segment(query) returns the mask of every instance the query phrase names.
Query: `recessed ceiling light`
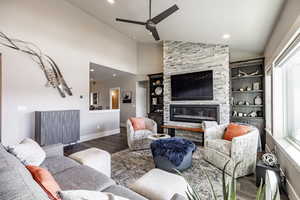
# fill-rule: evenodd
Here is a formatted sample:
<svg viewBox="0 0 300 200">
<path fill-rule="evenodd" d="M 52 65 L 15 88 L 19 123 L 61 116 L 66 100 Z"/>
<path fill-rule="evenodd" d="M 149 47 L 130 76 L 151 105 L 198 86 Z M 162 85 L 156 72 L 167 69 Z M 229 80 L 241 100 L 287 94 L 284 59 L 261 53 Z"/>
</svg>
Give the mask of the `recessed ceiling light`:
<svg viewBox="0 0 300 200">
<path fill-rule="evenodd" d="M 114 74 L 113 73 L 113 77 L 116 77 L 118 75 Z"/>
<path fill-rule="evenodd" d="M 109 2 L 107 3 L 114 4 L 115 2 L 115 0 L 106 0 Z"/>
<path fill-rule="evenodd" d="M 231 35 L 229 34 L 225 34 L 221 37 L 224 39 L 230 39 Z"/>
<path fill-rule="evenodd" d="M 95 70 L 94 69 L 90 69 L 90 72 L 94 72 Z"/>
</svg>

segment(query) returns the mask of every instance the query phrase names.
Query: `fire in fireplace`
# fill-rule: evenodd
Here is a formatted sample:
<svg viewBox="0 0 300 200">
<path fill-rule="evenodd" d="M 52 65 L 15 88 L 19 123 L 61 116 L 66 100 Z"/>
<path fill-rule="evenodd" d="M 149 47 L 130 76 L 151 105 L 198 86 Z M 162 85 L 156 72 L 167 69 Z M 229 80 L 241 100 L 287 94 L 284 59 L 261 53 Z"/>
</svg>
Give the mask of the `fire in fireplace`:
<svg viewBox="0 0 300 200">
<path fill-rule="evenodd" d="M 181 105 L 175 104 L 177 105 L 170 105 L 170 120 L 173 121 L 187 122 L 196 123 L 202 123 L 202 121 L 217 121 L 219 124 L 219 105 Z"/>
</svg>

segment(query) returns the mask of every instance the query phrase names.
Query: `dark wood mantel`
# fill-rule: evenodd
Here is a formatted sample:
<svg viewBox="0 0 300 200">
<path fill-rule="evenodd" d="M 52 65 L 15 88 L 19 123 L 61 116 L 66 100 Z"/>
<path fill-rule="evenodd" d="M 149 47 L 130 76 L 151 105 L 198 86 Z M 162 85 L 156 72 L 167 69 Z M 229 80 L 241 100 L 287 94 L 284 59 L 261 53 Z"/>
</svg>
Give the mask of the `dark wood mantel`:
<svg viewBox="0 0 300 200">
<path fill-rule="evenodd" d="M 167 125 L 163 125 L 162 128 L 170 129 L 174 129 L 186 131 L 195 132 L 203 133 L 205 131 L 201 128 L 195 128 L 191 127 L 179 126 Z"/>
<path fill-rule="evenodd" d="M 203 128 L 199 127 L 199 128 L 188 127 L 184 126 L 166 125 L 163 125 L 162 128 L 168 129 L 168 135 L 172 136 L 170 137 L 175 137 L 175 130 L 181 130 L 185 131 L 194 132 L 202 134 L 204 134 L 204 132 Z M 202 145 L 204 146 L 204 138 L 203 136 L 203 141 Z"/>
</svg>

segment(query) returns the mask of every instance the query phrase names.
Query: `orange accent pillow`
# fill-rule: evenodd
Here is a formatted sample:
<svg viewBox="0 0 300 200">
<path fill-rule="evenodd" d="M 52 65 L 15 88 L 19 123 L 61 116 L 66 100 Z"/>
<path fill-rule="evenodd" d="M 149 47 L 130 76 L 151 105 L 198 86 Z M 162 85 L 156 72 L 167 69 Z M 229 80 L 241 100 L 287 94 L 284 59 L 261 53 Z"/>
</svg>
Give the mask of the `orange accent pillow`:
<svg viewBox="0 0 300 200">
<path fill-rule="evenodd" d="M 233 123 L 230 123 L 227 128 L 223 137 L 223 139 L 230 141 L 232 141 L 233 138 L 236 137 L 244 135 L 250 131 L 251 130 L 249 126 L 241 125 Z"/>
<path fill-rule="evenodd" d="M 135 131 L 140 130 L 145 130 L 146 128 L 146 127 L 145 123 L 144 118 L 136 118 L 132 117 L 131 119 L 130 117 L 130 120 Z"/>
<path fill-rule="evenodd" d="M 41 187 L 47 194 L 50 200 L 61 200 L 58 196 L 58 191 L 62 191 L 61 190 L 59 186 L 49 171 L 43 168 L 36 166 L 31 166 L 29 165 L 25 167 L 30 171 L 31 175 L 32 173 L 33 178 Z"/>
</svg>

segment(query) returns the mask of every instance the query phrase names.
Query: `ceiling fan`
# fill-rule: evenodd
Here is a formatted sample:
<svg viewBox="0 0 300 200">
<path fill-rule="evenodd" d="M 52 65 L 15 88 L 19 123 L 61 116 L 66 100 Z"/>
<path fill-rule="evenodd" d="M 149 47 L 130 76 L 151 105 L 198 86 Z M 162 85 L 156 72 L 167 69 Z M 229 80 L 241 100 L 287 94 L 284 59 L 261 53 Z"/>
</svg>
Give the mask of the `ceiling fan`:
<svg viewBox="0 0 300 200">
<path fill-rule="evenodd" d="M 176 4 L 163 12 L 160 14 L 152 18 L 151 14 L 152 4 L 152 0 L 149 0 L 149 18 L 146 22 L 142 22 L 138 21 L 124 19 L 116 18 L 116 21 L 135 24 L 140 25 L 144 25 L 148 31 L 149 30 L 152 34 L 152 35 L 156 41 L 159 41 L 160 39 L 158 32 L 156 28 L 156 25 L 171 15 L 178 10 L 179 10 L 179 8 Z"/>
</svg>

